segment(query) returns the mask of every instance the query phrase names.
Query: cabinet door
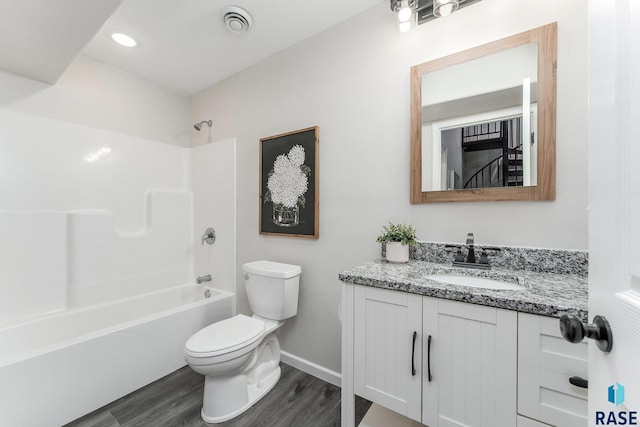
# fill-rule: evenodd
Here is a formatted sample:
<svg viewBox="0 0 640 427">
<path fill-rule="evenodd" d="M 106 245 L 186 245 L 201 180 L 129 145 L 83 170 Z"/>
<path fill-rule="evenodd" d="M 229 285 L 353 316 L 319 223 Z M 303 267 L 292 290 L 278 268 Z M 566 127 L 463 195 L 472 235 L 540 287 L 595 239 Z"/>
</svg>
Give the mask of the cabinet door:
<svg viewBox="0 0 640 427">
<path fill-rule="evenodd" d="M 423 384 L 423 423 L 431 427 L 478 426 L 485 427 L 516 426 L 517 346 L 517 312 L 477 305 L 423 297 Z"/>
<path fill-rule="evenodd" d="M 354 390 L 356 394 L 378 404 L 420 422 L 421 412 L 421 360 L 422 297 L 407 293 L 362 286 L 355 286 L 354 318 Z"/>
</svg>

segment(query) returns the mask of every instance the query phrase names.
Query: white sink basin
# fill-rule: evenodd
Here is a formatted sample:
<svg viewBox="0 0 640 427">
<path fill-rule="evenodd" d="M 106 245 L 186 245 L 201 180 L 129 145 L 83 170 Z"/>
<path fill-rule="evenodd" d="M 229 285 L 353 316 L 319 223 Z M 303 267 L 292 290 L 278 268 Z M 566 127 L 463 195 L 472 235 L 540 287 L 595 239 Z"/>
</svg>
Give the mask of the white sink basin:
<svg viewBox="0 0 640 427">
<path fill-rule="evenodd" d="M 499 290 L 522 290 L 525 288 L 520 285 L 508 282 L 482 277 L 451 274 L 432 274 L 425 277 L 442 283 L 471 287 Z"/>
</svg>

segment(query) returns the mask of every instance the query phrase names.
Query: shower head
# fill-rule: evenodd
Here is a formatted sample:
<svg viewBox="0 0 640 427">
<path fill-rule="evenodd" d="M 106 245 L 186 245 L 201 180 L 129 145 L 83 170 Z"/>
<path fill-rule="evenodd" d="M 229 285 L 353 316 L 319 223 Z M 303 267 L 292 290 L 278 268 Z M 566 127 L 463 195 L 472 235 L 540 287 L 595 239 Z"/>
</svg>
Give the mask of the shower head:
<svg viewBox="0 0 640 427">
<path fill-rule="evenodd" d="M 194 128 L 198 131 L 200 131 L 203 124 L 207 124 L 210 127 L 212 127 L 212 120 L 207 120 L 209 121 L 202 121 L 194 125 Z"/>
</svg>

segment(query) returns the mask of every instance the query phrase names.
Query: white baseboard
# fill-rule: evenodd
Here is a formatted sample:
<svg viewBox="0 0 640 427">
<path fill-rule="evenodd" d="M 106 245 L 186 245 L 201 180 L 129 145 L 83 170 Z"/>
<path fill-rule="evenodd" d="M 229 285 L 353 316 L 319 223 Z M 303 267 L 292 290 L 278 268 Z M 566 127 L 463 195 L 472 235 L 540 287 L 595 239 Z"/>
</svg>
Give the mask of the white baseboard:
<svg viewBox="0 0 640 427">
<path fill-rule="evenodd" d="M 341 374 L 299 357 L 284 351 L 281 351 L 281 361 L 308 374 L 312 375 L 336 386 L 341 388 Z"/>
</svg>

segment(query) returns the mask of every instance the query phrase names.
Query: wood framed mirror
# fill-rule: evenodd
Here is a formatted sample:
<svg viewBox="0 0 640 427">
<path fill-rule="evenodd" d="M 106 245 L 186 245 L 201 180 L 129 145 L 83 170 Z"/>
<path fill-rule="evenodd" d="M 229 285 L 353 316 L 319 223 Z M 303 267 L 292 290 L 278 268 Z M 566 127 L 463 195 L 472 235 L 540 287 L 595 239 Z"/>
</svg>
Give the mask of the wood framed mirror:
<svg viewBox="0 0 640 427">
<path fill-rule="evenodd" d="M 555 200 L 555 178 L 557 23 L 553 23 L 412 67 L 411 72 L 410 197 L 411 203 L 520 200 Z"/>
</svg>

